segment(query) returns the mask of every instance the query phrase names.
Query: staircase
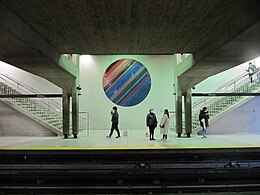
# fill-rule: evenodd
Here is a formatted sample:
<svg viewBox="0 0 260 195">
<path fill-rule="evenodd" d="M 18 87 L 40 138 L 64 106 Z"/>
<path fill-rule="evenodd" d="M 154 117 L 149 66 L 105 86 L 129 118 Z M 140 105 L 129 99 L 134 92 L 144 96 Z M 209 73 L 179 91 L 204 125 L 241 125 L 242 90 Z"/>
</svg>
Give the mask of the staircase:
<svg viewBox="0 0 260 195">
<path fill-rule="evenodd" d="M 193 132 L 199 130 L 200 128 L 198 117 L 201 109 L 205 106 L 208 108 L 210 119 L 211 121 L 215 119 L 223 113 L 231 108 L 236 105 L 239 105 L 253 97 L 243 96 L 211 96 L 209 97 L 200 98 L 198 101 L 192 103 L 192 126 Z M 254 93 L 260 91 L 260 81 L 256 80 L 256 79 L 251 83 L 246 72 L 229 81 L 223 85 L 219 87 L 210 93 Z M 170 135 L 176 136 L 176 127 L 175 123 L 176 117 L 174 110 L 170 114 Z M 185 121 L 183 121 L 183 129 L 185 133 Z M 259 70 L 254 74 L 254 78 L 259 71 Z M 184 119 L 184 112 L 183 117 Z M 194 97 L 193 100 L 194 102 Z"/>
<path fill-rule="evenodd" d="M 61 135 L 62 133 L 62 111 L 61 107 L 58 103 L 53 100 L 49 99 L 48 100 L 39 98 L 35 99 L 25 98 L 9 98 L 4 100 L 10 105 L 14 105 L 19 108 L 23 112 L 34 116 L 38 119 L 45 123 L 46 123 L 56 130 L 57 130 L 56 133 Z M 39 94 L 41 93 L 37 91 L 7 75 L 0 74 L 0 95 L 7 95 L 30 94 Z"/>
<path fill-rule="evenodd" d="M 211 97 L 201 98 L 201 99 L 193 104 L 192 111 L 192 126 L 193 130 L 199 129 L 197 128 L 201 125 L 199 125 L 198 117 L 200 110 L 204 105 L 208 108 L 210 119 L 211 120 L 218 116 L 224 112 L 231 108 L 235 105 L 239 105 L 240 104 L 244 101 L 246 101 L 253 97 L 243 96 L 231 96 L 219 97 L 213 96 Z M 251 83 L 248 77 L 248 74 L 243 74 L 221 86 L 212 92 L 213 93 L 252 93 L 260 91 L 260 85 L 259 81 L 255 80 Z M 255 76 L 257 73 L 256 71 Z"/>
</svg>

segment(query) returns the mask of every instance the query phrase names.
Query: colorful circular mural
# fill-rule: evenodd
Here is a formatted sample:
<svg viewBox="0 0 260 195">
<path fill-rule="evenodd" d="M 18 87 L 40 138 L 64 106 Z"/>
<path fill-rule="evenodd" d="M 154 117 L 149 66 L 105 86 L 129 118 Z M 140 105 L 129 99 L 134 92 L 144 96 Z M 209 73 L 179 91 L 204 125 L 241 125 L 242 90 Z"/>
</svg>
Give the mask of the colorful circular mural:
<svg viewBox="0 0 260 195">
<path fill-rule="evenodd" d="M 149 73 L 147 69 L 143 65 L 143 64 L 135 60 L 131 59 L 121 59 L 112 63 L 107 69 L 103 77 L 103 88 L 106 95 L 111 101 L 118 105 L 127 107 L 136 105 L 142 102 L 147 96 L 150 90 L 151 86 L 151 78 Z"/>
</svg>

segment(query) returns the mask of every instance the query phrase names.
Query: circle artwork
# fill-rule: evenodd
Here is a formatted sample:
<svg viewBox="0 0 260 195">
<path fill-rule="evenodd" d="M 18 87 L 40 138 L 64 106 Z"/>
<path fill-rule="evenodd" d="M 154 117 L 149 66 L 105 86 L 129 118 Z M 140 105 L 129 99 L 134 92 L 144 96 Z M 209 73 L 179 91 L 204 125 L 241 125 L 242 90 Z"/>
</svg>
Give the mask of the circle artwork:
<svg viewBox="0 0 260 195">
<path fill-rule="evenodd" d="M 151 86 L 151 80 L 150 75 L 147 69 L 143 65 L 143 64 L 135 60 L 131 59 L 121 59 L 112 63 L 107 69 L 103 77 L 103 88 L 106 95 L 111 101 L 118 105 L 127 107 L 134 106 L 142 102 L 147 96 L 150 90 Z"/>
</svg>

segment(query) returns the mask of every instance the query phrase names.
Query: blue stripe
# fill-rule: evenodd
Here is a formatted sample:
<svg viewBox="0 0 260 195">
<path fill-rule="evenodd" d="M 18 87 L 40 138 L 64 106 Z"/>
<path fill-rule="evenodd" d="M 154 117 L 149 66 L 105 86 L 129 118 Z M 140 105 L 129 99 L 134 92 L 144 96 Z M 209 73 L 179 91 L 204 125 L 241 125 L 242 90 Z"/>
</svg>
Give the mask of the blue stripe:
<svg viewBox="0 0 260 195">
<path fill-rule="evenodd" d="M 110 99 L 114 94 L 114 92 L 116 92 L 132 77 L 141 67 L 142 69 L 142 65 L 138 64 L 133 66 L 126 72 L 124 76 L 119 79 L 107 92 L 107 95 Z"/>
<path fill-rule="evenodd" d="M 104 90 L 105 90 L 111 85 L 125 72 L 129 66 L 131 66 L 134 62 L 134 60 L 132 60 L 127 64 L 126 64 L 124 68 L 109 82 L 104 88 Z M 113 71 L 110 75 L 114 72 L 115 71 Z"/>
<path fill-rule="evenodd" d="M 119 104 L 121 105 L 125 100 L 125 99 L 129 98 L 127 96 L 139 85 L 141 81 L 144 81 L 142 80 L 146 77 L 147 73 L 146 71 L 145 73 L 141 75 L 141 78 L 136 81 L 131 87 L 128 91 L 128 92 L 123 95 L 118 101 Z M 145 71 L 144 69 L 142 72 Z"/>
<path fill-rule="evenodd" d="M 134 101 L 138 98 L 143 91 L 148 87 L 150 88 L 151 82 L 151 80 L 149 80 L 137 91 L 139 92 L 135 93 L 135 95 L 129 99 L 129 101 L 124 105 L 127 106 L 131 106 L 133 102 Z M 143 79 L 145 80 L 147 77 L 147 76 Z M 144 99 L 146 97 L 145 95 Z M 140 100 L 139 102 L 141 102 Z"/>
</svg>

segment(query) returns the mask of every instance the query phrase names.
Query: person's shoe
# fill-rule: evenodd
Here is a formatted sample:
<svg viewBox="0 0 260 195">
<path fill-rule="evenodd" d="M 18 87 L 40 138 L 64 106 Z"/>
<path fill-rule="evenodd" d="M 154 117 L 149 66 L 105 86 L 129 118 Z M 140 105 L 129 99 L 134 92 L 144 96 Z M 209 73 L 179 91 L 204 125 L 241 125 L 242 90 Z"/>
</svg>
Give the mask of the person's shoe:
<svg viewBox="0 0 260 195">
<path fill-rule="evenodd" d="M 118 138 L 120 138 L 120 136 L 115 137 Z"/>
<path fill-rule="evenodd" d="M 64 139 L 68 139 L 68 134 L 64 134 Z"/>
<path fill-rule="evenodd" d="M 154 138 L 152 138 L 152 140 L 157 140 Z"/>
<path fill-rule="evenodd" d="M 78 138 L 78 137 L 75 133 L 74 135 L 74 139 Z"/>
<path fill-rule="evenodd" d="M 111 139 L 111 137 L 109 136 L 105 136 L 109 139 Z"/>
</svg>

